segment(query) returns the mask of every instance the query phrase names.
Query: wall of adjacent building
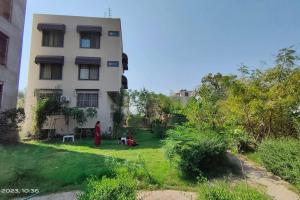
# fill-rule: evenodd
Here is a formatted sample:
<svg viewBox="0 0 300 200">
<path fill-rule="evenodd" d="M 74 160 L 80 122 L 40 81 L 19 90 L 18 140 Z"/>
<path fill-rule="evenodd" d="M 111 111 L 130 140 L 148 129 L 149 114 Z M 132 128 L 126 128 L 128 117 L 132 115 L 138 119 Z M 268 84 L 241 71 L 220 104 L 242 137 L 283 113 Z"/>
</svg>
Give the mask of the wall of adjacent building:
<svg viewBox="0 0 300 200">
<path fill-rule="evenodd" d="M 107 93 L 109 91 L 120 92 L 121 84 L 121 77 L 123 73 L 122 62 L 122 54 L 123 50 L 122 43 L 121 24 L 120 19 L 85 17 L 50 15 L 34 15 L 32 26 L 32 36 L 30 57 L 28 79 L 28 84 L 25 111 L 26 111 L 26 120 L 24 128 L 26 132 L 31 130 L 32 126 L 32 119 L 33 115 L 32 111 L 36 103 L 37 99 L 34 91 L 37 89 L 62 89 L 63 95 L 70 97 L 70 101 L 69 106 L 72 107 L 76 106 L 76 89 L 99 89 L 98 114 L 96 118 L 90 120 L 84 127 L 89 128 L 93 128 L 97 119 L 102 122 L 103 131 L 107 131 L 112 126 L 111 107 L 113 101 Z M 34 62 L 37 55 L 55 55 L 64 56 L 64 60 L 62 80 L 39 80 L 40 66 Z M 37 29 L 38 23 L 54 23 L 65 24 L 66 30 L 64 37 L 64 48 L 52 47 L 42 47 L 42 32 Z M 99 81 L 78 80 L 78 65 L 74 65 L 76 56 L 97 57 L 101 57 L 100 76 Z M 83 49 L 79 47 L 80 35 L 76 30 L 77 25 L 90 25 L 102 27 L 102 35 L 100 41 L 100 49 Z M 63 133 L 73 131 L 74 127 L 78 126 L 75 122 L 71 122 L 67 127 L 61 120 L 57 124 L 57 131 Z M 111 30 L 120 32 L 120 37 L 109 37 L 107 33 Z M 119 61 L 119 67 L 107 67 L 107 61 Z"/>
<path fill-rule="evenodd" d="M 0 65 L 0 80 L 3 84 L 3 93 L 1 111 L 16 107 L 17 99 L 19 78 L 21 57 L 23 32 L 26 6 L 26 0 L 14 0 L 13 3 L 12 9 L 11 22 L 1 17 L 0 18 L 0 31 L 9 37 L 7 57 L 7 62 L 6 66 Z"/>
</svg>

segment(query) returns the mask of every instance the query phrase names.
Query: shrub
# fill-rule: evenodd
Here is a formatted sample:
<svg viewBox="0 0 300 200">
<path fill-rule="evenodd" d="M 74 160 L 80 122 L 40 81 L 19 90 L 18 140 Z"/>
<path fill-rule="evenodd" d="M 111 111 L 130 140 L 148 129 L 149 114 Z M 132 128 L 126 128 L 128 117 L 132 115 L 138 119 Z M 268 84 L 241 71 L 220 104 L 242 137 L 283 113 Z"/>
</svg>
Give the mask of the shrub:
<svg viewBox="0 0 300 200">
<path fill-rule="evenodd" d="M 99 181 L 98 181 L 94 179 L 90 179 L 88 182 L 87 188 L 83 194 L 79 196 L 79 200 L 113 200 L 111 199 L 118 200 L 135 200 L 136 198 L 136 184 L 133 178 L 129 174 L 123 173 L 125 174 L 120 174 L 116 177 L 114 178 L 110 178 L 104 177 Z"/>
<path fill-rule="evenodd" d="M 138 160 L 136 161 L 132 161 L 118 162 L 114 159 L 109 158 L 105 160 L 105 163 L 115 175 L 120 174 L 129 174 L 129 176 L 134 178 L 137 182 L 137 187 L 145 189 L 146 188 L 153 188 L 159 185 L 159 184 L 153 177 L 150 173 L 149 169 L 146 167 L 146 163 L 144 159 L 139 155 L 138 156 Z"/>
<path fill-rule="evenodd" d="M 127 119 L 127 126 L 132 127 L 141 127 L 145 126 L 144 119 L 142 116 L 138 115 L 129 115 Z"/>
<path fill-rule="evenodd" d="M 52 98 L 49 98 L 45 99 L 40 99 L 38 100 L 36 106 L 34 107 L 34 111 L 33 130 L 34 134 L 38 137 L 40 137 L 40 135 L 39 135 L 42 129 L 42 127 L 44 123 L 47 119 L 47 116 L 58 114 L 61 110 L 61 104 L 58 99 Z"/>
<path fill-rule="evenodd" d="M 225 131 L 230 142 L 230 147 L 231 151 L 241 153 L 245 153 L 254 152 L 257 146 L 255 141 L 251 136 L 250 134 L 245 131 L 244 131 L 242 127 L 228 128 L 228 126 L 225 130 Z"/>
<path fill-rule="evenodd" d="M 212 184 L 204 183 L 206 184 L 201 184 L 198 195 L 198 200 L 268 200 L 271 198 L 267 197 L 264 193 L 258 191 L 253 188 L 241 183 L 237 185 L 233 186 L 225 182 L 217 182 Z"/>
<path fill-rule="evenodd" d="M 22 122 L 24 120 L 25 116 L 24 110 L 23 108 L 19 108 L 17 109 L 10 109 L 3 112 L 0 112 L 0 143 L 14 143 L 18 142 L 19 137 L 18 134 L 18 124 Z"/>
<path fill-rule="evenodd" d="M 258 149 L 258 154 L 263 164 L 268 170 L 284 179 L 293 184 L 300 190 L 300 140 L 296 139 L 269 139 L 262 142 Z"/>
<path fill-rule="evenodd" d="M 187 122 L 188 121 L 186 116 L 182 114 L 178 113 L 172 113 L 171 122 L 169 123 L 174 124 L 181 125 Z"/>
<path fill-rule="evenodd" d="M 161 139 L 166 137 L 166 133 L 167 129 L 166 124 L 157 119 L 158 120 L 154 120 L 151 124 L 151 132 L 157 136 L 158 138 L 162 138 Z"/>
<path fill-rule="evenodd" d="M 177 161 L 179 167 L 184 175 L 188 177 L 194 177 L 199 176 L 203 172 L 207 172 L 212 169 L 220 165 L 224 161 L 226 156 L 225 154 L 228 146 L 226 140 L 223 136 L 218 134 L 214 132 L 204 131 L 193 127 L 183 126 L 179 126 L 174 129 L 171 129 L 167 131 L 168 138 L 165 141 L 165 147 L 167 151 L 167 155 L 169 159 Z"/>
</svg>

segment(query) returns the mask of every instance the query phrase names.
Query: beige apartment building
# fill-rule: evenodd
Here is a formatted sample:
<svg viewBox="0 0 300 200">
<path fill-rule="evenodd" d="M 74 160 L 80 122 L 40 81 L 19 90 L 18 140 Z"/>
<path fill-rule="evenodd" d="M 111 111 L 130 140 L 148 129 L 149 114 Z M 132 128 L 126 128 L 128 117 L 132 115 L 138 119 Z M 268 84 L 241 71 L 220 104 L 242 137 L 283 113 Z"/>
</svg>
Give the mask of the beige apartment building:
<svg viewBox="0 0 300 200">
<path fill-rule="evenodd" d="M 17 99 L 19 77 L 21 56 L 22 47 L 22 43 L 24 24 L 26 5 L 26 0 L 0 0 L 0 111 L 2 111 L 16 107 Z"/>
<path fill-rule="evenodd" d="M 125 70 L 128 70 L 128 60 L 127 56 L 123 51 L 121 24 L 120 19 L 71 16 L 47 15 L 37 14 L 33 16 L 31 49 L 28 78 L 28 84 L 25 110 L 26 114 L 25 127 L 25 131 L 30 132 L 32 128 L 33 109 L 38 99 L 51 95 L 58 95 L 60 99 L 68 102 L 68 106 L 73 107 L 78 107 L 84 109 L 92 107 L 97 109 L 97 117 L 91 119 L 81 128 L 94 128 L 95 122 L 100 120 L 103 132 L 109 132 L 113 125 L 112 117 L 115 106 L 116 97 L 119 95 L 121 88 L 127 89 L 127 78 L 123 75 Z M 68 134 L 73 132 L 74 128 L 79 126 L 72 119 L 67 127 L 62 116 L 53 116 L 44 126 L 45 129 L 55 129 L 56 133 L 63 134 Z"/>
</svg>

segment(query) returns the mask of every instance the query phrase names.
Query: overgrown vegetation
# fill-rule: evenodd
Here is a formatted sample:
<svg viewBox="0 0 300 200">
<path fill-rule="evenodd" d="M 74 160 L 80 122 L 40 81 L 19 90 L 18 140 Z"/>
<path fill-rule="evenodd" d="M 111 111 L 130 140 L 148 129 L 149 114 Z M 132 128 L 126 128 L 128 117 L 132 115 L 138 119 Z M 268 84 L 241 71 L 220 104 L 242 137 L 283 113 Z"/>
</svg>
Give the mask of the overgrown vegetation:
<svg viewBox="0 0 300 200">
<path fill-rule="evenodd" d="M 18 124 L 22 122 L 24 120 L 25 116 L 24 110 L 23 108 L 20 108 L 16 109 L 10 109 L 3 112 L 0 112 L 0 144 L 13 143 L 14 143 L 18 142 L 19 138 L 19 134 L 18 133 L 19 129 Z"/>
<path fill-rule="evenodd" d="M 128 98 L 128 94 L 126 90 L 122 89 L 121 88 L 120 94 L 116 96 L 115 106 L 113 114 L 113 137 L 116 138 L 121 137 L 124 132 L 123 127 L 124 123 L 125 109 L 129 109 L 127 103 L 126 99 Z"/>
<path fill-rule="evenodd" d="M 266 140 L 259 145 L 258 152 L 259 157 L 263 164 L 268 170 L 295 185 L 300 192 L 300 141 L 297 139 L 290 139 L 281 139 L 280 140 L 270 139 Z"/>
<path fill-rule="evenodd" d="M 216 170 L 220 164 L 224 162 L 226 156 L 225 155 L 228 145 L 226 139 L 221 135 L 214 132 L 202 130 L 198 128 L 194 127 L 184 126 L 179 126 L 174 129 L 168 130 L 167 134 L 168 136 L 165 142 L 165 146 L 167 150 L 167 154 L 170 159 L 177 162 L 179 167 L 184 175 L 190 178 L 195 178 L 199 176 L 212 170 Z"/>
<path fill-rule="evenodd" d="M 181 124 L 187 121 L 186 117 L 183 113 L 183 106 L 179 100 L 175 98 L 161 94 L 157 94 L 153 92 L 149 91 L 145 89 L 139 90 L 129 91 L 128 96 L 129 106 L 134 107 L 134 113 L 129 114 L 127 121 L 127 125 L 131 127 L 149 127 L 154 135 L 160 138 L 165 138 L 167 129 L 175 125 Z"/>
<path fill-rule="evenodd" d="M 124 200 L 132 200 L 136 199 L 137 189 L 143 189 L 156 187 L 158 183 L 157 182 L 150 173 L 148 168 L 146 166 L 146 162 L 140 157 L 135 161 L 129 161 L 121 162 L 115 159 L 110 158 L 105 160 L 105 164 L 110 167 L 112 173 L 110 177 L 105 176 L 99 180 L 95 177 L 89 180 L 84 192 L 79 198 L 81 200 L 92 200 L 96 199 L 107 200 L 115 199 Z"/>
<path fill-rule="evenodd" d="M 90 118 L 94 118 L 97 114 L 97 110 L 95 108 L 91 108 L 83 109 L 76 107 L 68 107 L 67 103 L 63 102 L 58 99 L 54 97 L 53 98 L 49 97 L 51 98 L 38 99 L 36 105 L 34 109 L 33 132 L 34 132 L 36 137 L 40 137 L 40 135 L 39 135 L 42 131 L 43 126 L 47 119 L 53 115 L 63 115 L 65 119 L 65 123 L 68 125 L 69 124 L 69 120 L 71 119 L 75 120 L 79 127 L 81 127 L 85 125 L 89 117 Z"/>
<path fill-rule="evenodd" d="M 39 134 L 41 132 L 43 125 L 46 121 L 48 116 L 49 116 L 60 113 L 62 108 L 60 101 L 54 98 L 48 98 L 44 99 L 38 99 L 36 105 L 34 109 L 34 114 L 33 119 L 34 117 L 33 124 L 33 132 L 39 137 L 38 133 Z"/>
<path fill-rule="evenodd" d="M 300 92 L 299 82 L 300 78 L 300 68 L 297 64 L 298 58 L 295 51 L 291 48 L 287 48 L 279 51 L 276 60 L 276 65 L 272 68 L 264 70 L 257 69 L 251 70 L 245 65 L 240 68 L 241 76 L 229 75 L 223 75 L 219 73 L 215 75 L 210 74 L 202 79 L 202 84 L 197 90 L 196 95 L 189 103 L 185 112 L 189 120 L 194 123 L 217 130 L 225 130 L 232 134 L 238 128 L 250 136 L 256 143 L 267 137 L 274 137 L 291 136 L 295 137 L 299 134 L 298 129 L 299 122 Z"/>
<path fill-rule="evenodd" d="M 245 184 L 241 183 L 240 183 L 236 185 L 232 185 L 226 182 L 222 182 L 218 182 L 201 184 L 199 189 L 198 196 L 198 200 L 268 200 L 272 199 L 263 193 Z"/>
<path fill-rule="evenodd" d="M 124 174 L 118 174 L 116 177 L 112 178 L 103 177 L 101 180 L 90 179 L 85 191 L 78 199 L 81 200 L 113 200 L 111 199 L 118 200 L 135 200 L 136 198 L 136 183 L 134 179 L 131 175 L 127 173 L 122 173 Z"/>
</svg>

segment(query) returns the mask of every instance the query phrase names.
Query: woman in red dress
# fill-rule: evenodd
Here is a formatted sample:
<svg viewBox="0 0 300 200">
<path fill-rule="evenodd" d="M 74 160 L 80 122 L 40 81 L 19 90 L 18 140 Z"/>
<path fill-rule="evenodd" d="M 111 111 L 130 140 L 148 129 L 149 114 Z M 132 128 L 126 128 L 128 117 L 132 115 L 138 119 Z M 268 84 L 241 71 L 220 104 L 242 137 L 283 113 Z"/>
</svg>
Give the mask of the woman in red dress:
<svg viewBox="0 0 300 200">
<path fill-rule="evenodd" d="M 101 130 L 100 121 L 97 121 L 96 125 L 95 126 L 95 145 L 98 146 L 101 144 Z"/>
</svg>

